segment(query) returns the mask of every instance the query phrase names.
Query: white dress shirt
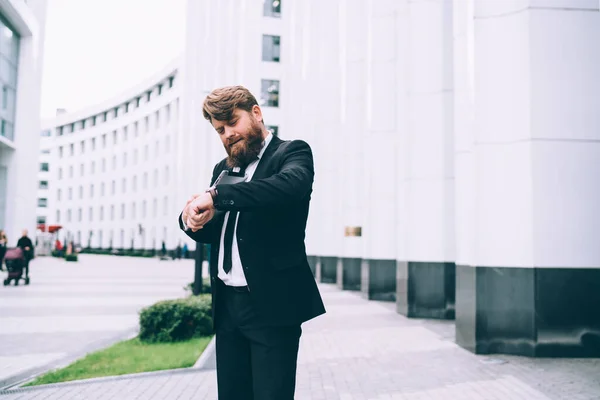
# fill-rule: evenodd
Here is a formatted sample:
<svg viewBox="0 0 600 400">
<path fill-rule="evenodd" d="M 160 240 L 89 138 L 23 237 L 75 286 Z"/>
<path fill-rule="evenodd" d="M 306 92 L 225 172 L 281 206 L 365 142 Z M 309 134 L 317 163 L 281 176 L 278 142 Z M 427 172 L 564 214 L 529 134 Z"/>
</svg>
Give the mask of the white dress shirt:
<svg viewBox="0 0 600 400">
<path fill-rule="evenodd" d="M 246 286 L 247 284 L 243 270 L 242 263 L 240 258 L 237 240 L 237 220 L 235 221 L 234 234 L 232 242 L 232 267 L 229 273 L 225 273 L 223 267 L 224 251 L 224 239 L 227 222 L 231 212 L 227 212 L 224 218 L 220 241 L 218 261 L 218 276 L 226 285 L 233 286 Z M 265 150 L 272 138 L 272 134 L 270 132 L 265 139 L 261 151 L 258 156 L 258 159 L 248 165 L 245 172 L 246 176 L 246 181 L 250 181 L 253 176 Z M 239 218 L 239 213 L 237 215 Z"/>
</svg>

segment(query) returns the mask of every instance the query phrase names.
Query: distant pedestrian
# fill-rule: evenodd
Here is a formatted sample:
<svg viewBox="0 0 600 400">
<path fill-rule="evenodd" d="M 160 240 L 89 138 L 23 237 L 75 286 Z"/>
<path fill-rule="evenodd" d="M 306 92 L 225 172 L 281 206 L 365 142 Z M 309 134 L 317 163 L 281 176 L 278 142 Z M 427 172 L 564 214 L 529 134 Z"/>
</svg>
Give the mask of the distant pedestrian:
<svg viewBox="0 0 600 400">
<path fill-rule="evenodd" d="M 29 264 L 30 260 L 34 258 L 34 246 L 32 240 L 28 236 L 28 230 L 23 230 L 21 238 L 17 241 L 17 246 L 23 250 L 25 261 L 25 277 L 28 278 L 29 268 Z"/>
<path fill-rule="evenodd" d="M 182 256 L 182 248 L 180 244 L 178 244 L 175 250 L 175 259 L 180 260 Z"/>
<path fill-rule="evenodd" d="M 187 243 L 184 243 L 183 248 L 183 258 L 186 259 L 188 258 L 188 251 L 189 251 Z"/>
<path fill-rule="evenodd" d="M 7 249 L 8 241 L 6 235 L 3 230 L 0 230 L 0 270 L 3 270 L 3 260 Z"/>
</svg>

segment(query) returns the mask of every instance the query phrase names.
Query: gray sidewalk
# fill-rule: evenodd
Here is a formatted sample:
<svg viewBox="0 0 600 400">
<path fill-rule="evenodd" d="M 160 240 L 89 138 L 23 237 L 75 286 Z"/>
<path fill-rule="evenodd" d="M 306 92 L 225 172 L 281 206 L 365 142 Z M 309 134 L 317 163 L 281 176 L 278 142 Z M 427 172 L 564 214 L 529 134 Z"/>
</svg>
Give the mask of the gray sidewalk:
<svg viewBox="0 0 600 400">
<path fill-rule="evenodd" d="M 454 328 L 451 322 L 407 319 L 395 313 L 393 304 L 365 301 L 357 293 L 341 292 L 332 285 L 319 285 L 329 313 L 304 325 L 299 360 L 296 399 L 382 400 L 395 399 L 411 400 L 424 399 L 465 400 L 469 399 L 580 400 L 600 400 L 600 359 L 535 359 L 506 356 L 475 356 L 454 344 Z M 215 371 L 191 369 L 149 374 L 135 377 L 101 379 L 95 382 L 69 383 L 34 389 L 19 389 L 11 393 L 0 393 L 1 400 L 16 399 L 216 399 Z"/>
</svg>

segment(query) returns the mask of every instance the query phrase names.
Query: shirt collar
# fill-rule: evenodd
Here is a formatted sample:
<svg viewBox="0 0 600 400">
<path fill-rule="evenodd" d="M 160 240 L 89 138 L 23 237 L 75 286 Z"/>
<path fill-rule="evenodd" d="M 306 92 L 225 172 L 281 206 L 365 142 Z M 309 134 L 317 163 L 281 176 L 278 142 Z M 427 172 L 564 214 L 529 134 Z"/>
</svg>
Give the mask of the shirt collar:
<svg viewBox="0 0 600 400">
<path fill-rule="evenodd" d="M 269 132 L 268 136 L 265 139 L 263 143 L 263 146 L 260 152 L 257 157 L 260 159 L 261 159 L 263 154 L 268 146 L 273 137 L 272 133 Z"/>
</svg>

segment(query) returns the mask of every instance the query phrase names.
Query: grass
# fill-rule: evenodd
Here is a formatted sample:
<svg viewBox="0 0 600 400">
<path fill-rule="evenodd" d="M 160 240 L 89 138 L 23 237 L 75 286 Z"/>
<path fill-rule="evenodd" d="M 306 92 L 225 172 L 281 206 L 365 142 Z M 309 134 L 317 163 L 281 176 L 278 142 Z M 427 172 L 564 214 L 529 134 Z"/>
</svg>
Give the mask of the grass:
<svg viewBox="0 0 600 400">
<path fill-rule="evenodd" d="M 162 370 L 180 368 L 185 368 L 193 366 L 210 341 L 211 337 L 203 337 L 176 343 L 165 343 L 149 344 L 143 343 L 137 338 L 120 342 L 106 349 L 91 353 L 64 368 L 49 372 L 37 378 L 24 386 L 33 386 L 61 382 L 92 378 Z"/>
</svg>

